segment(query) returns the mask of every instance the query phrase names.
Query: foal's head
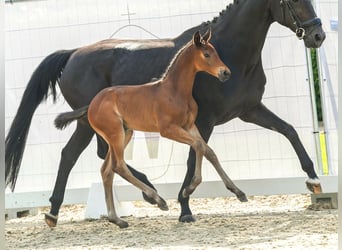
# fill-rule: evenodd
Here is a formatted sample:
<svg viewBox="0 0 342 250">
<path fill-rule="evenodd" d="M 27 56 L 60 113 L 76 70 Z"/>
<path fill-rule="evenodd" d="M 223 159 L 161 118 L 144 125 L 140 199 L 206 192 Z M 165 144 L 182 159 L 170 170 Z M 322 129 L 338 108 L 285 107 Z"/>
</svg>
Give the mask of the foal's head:
<svg viewBox="0 0 342 250">
<path fill-rule="evenodd" d="M 213 46 L 209 41 L 211 37 L 211 30 L 208 30 L 202 37 L 198 31 L 194 34 L 193 39 L 195 62 L 196 69 L 199 71 L 204 71 L 218 78 L 222 82 L 227 80 L 230 78 L 231 72 L 229 68 L 222 62 L 218 55 L 216 50 Z"/>
</svg>

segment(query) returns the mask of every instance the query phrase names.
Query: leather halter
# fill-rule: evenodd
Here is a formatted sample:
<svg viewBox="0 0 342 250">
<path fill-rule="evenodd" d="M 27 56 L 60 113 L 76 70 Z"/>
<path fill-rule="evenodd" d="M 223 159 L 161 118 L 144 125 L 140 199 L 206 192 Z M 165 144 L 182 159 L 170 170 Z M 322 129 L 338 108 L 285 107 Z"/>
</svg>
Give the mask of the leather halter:
<svg viewBox="0 0 342 250">
<path fill-rule="evenodd" d="M 321 25 L 321 19 L 317 17 L 305 21 L 301 21 L 296 12 L 294 8 L 290 2 L 292 0 L 280 0 L 280 5 L 283 11 L 283 18 L 285 21 L 285 8 L 287 7 L 290 16 L 292 20 L 294 25 L 295 25 L 296 29 L 295 31 L 296 35 L 300 40 L 304 38 L 306 34 L 306 28 L 313 27 L 311 26 Z"/>
</svg>

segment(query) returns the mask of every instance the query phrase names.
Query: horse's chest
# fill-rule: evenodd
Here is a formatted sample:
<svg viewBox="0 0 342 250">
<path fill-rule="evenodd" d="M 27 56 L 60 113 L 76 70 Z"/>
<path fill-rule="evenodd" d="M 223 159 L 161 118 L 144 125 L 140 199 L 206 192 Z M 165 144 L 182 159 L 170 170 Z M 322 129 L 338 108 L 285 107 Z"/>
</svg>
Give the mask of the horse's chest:
<svg viewBox="0 0 342 250">
<path fill-rule="evenodd" d="M 197 104 L 193 101 L 189 101 L 191 102 L 179 102 L 175 105 L 171 105 L 169 108 L 170 112 L 170 123 L 172 123 L 177 124 L 185 129 L 191 128 L 194 123 L 197 115 Z"/>
</svg>

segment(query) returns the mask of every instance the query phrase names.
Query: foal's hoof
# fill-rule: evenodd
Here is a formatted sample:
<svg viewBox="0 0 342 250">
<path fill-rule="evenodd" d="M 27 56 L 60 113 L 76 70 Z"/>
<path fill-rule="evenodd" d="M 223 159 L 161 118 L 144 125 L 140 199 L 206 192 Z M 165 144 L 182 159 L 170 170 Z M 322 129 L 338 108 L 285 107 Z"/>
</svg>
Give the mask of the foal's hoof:
<svg viewBox="0 0 342 250">
<path fill-rule="evenodd" d="M 187 215 L 181 215 L 179 218 L 179 222 L 188 223 L 197 221 L 196 220 L 196 219 L 193 215 L 189 214 Z"/>
<path fill-rule="evenodd" d="M 306 181 L 306 185 L 307 187 L 312 193 L 317 194 L 322 193 L 322 189 L 319 179 L 309 179 Z"/>
<path fill-rule="evenodd" d="M 154 199 L 149 197 L 143 192 L 142 193 L 144 200 L 153 205 L 157 204 L 157 203 Z"/>
<path fill-rule="evenodd" d="M 236 194 L 237 198 L 242 202 L 248 202 L 248 200 L 246 196 L 243 192 L 240 192 Z"/>
<path fill-rule="evenodd" d="M 115 224 L 121 228 L 122 230 L 122 228 L 126 228 L 130 225 L 125 221 L 120 219 L 115 220 L 111 220 L 109 219 L 110 222 Z"/>
<path fill-rule="evenodd" d="M 161 198 L 160 197 L 161 201 L 159 205 L 158 203 L 158 207 L 163 211 L 168 211 L 169 209 L 167 204 L 165 200 Z"/>
<path fill-rule="evenodd" d="M 56 227 L 58 218 L 58 216 L 55 216 L 49 213 L 46 213 L 45 216 L 45 221 L 47 225 L 51 228 Z"/>
</svg>

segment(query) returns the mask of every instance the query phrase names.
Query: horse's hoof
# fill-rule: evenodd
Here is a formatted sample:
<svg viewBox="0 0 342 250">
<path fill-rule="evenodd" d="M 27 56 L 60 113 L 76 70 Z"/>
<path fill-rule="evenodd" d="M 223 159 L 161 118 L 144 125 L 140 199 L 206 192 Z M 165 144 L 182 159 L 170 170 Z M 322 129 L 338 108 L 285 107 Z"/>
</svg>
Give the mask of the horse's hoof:
<svg viewBox="0 0 342 250">
<path fill-rule="evenodd" d="M 322 193 L 322 189 L 319 179 L 309 179 L 306 181 L 306 185 L 307 187 L 312 193 L 317 194 Z"/>
<path fill-rule="evenodd" d="M 179 222 L 188 223 L 197 221 L 196 220 L 196 219 L 193 215 L 189 214 L 190 215 L 181 215 L 179 218 Z"/>
<path fill-rule="evenodd" d="M 157 204 L 157 203 L 154 199 L 149 197 L 143 192 L 142 192 L 144 200 L 153 205 Z"/>
<path fill-rule="evenodd" d="M 49 213 L 46 213 L 45 216 L 45 221 L 47 225 L 51 228 L 56 227 L 58 218 L 58 216 L 55 216 Z"/>
<path fill-rule="evenodd" d="M 241 202 L 248 202 L 247 196 L 245 194 L 241 192 L 242 193 L 240 193 L 236 195 L 237 197 L 240 201 Z"/>
</svg>

